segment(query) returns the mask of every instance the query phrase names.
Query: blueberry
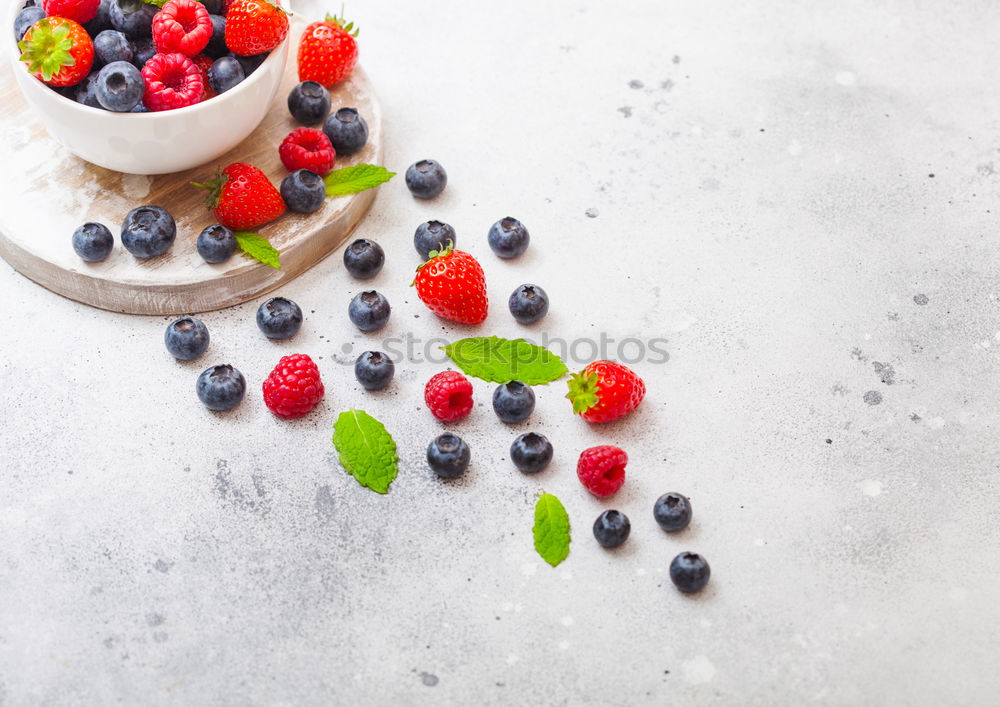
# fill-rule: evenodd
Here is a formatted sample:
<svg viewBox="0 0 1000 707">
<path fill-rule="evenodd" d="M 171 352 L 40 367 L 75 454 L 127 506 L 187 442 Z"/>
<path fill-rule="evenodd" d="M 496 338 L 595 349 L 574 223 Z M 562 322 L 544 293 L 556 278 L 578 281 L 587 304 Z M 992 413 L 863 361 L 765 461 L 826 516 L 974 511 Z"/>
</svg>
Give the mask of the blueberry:
<svg viewBox="0 0 1000 707">
<path fill-rule="evenodd" d="M 321 84 L 315 81 L 305 81 L 296 85 L 288 95 L 287 103 L 289 111 L 295 120 L 305 125 L 313 125 L 323 120 L 329 111 L 331 103 L 329 91 Z"/>
<path fill-rule="evenodd" d="M 161 255 L 167 251 L 174 241 L 176 234 L 176 226 L 173 218 L 166 210 L 158 206 L 147 205 L 138 207 L 128 213 L 122 225 L 121 238 L 123 246 L 136 257 L 145 259 Z"/>
<path fill-rule="evenodd" d="M 357 380 L 366 390 L 380 390 L 388 386 L 394 375 L 395 366 L 392 360 L 384 352 L 366 351 L 357 358 L 354 369 Z"/>
<path fill-rule="evenodd" d="M 116 61 L 101 68 L 98 74 L 95 91 L 98 102 L 106 109 L 117 112 L 128 112 L 141 101 L 145 88 L 145 82 L 139 70 L 132 64 L 127 61 Z"/>
<path fill-rule="evenodd" d="M 367 239 L 358 239 L 345 249 L 343 258 L 345 267 L 353 277 L 361 279 L 368 279 L 375 276 L 383 267 L 385 259 L 384 250 L 376 243 Z"/>
<path fill-rule="evenodd" d="M 422 160 L 415 163 L 408 168 L 405 175 L 405 182 L 412 195 L 417 198 L 428 199 L 438 196 L 444 189 L 447 183 L 447 176 L 443 167 L 434 160 Z"/>
<path fill-rule="evenodd" d="M 104 109 L 98 100 L 96 91 L 97 87 L 97 81 L 99 72 L 92 72 L 78 84 L 70 88 L 74 100 L 84 105 L 102 110 Z"/>
<path fill-rule="evenodd" d="M 142 0 L 110 0 L 109 7 L 109 16 L 113 28 L 123 33 L 130 38 L 134 39 L 147 38 L 151 36 L 151 25 L 153 17 L 159 10 L 155 5 L 148 4 Z"/>
<path fill-rule="evenodd" d="M 98 10 L 94 18 L 85 24 L 84 27 L 90 36 L 94 38 L 103 31 L 112 29 L 112 25 L 110 17 L 110 8 L 111 0 L 100 0 Z"/>
<path fill-rule="evenodd" d="M 524 473 L 538 473 L 547 467 L 553 458 L 553 447 L 550 441 L 543 435 L 532 432 L 521 435 L 515 439 L 510 448 L 510 458 L 518 470 Z"/>
<path fill-rule="evenodd" d="M 694 593 L 699 591 L 708 583 L 711 573 L 710 567 L 705 559 L 697 553 L 683 552 L 676 556 L 670 564 L 669 572 L 671 580 L 679 591 L 686 593 Z"/>
<path fill-rule="evenodd" d="M 489 246 L 498 257 L 506 259 L 514 258 L 522 254 L 528 246 L 530 238 L 528 231 L 520 221 L 511 217 L 506 217 L 493 224 L 488 233 Z"/>
<path fill-rule="evenodd" d="M 14 24 L 14 31 L 15 41 L 20 41 L 23 37 L 26 31 L 36 22 L 46 16 L 45 11 L 39 7 L 32 6 L 21 10 L 17 15 Z"/>
<path fill-rule="evenodd" d="M 171 322 L 165 330 L 164 340 L 168 352 L 177 359 L 185 361 L 193 360 L 205 352 L 209 345 L 210 339 L 208 330 L 204 323 L 195 317 L 184 317 Z"/>
<path fill-rule="evenodd" d="M 323 178 L 314 172 L 306 169 L 299 169 L 285 176 L 280 185 L 280 193 L 288 208 L 292 211 L 303 213 L 312 213 L 319 209 L 323 204 L 326 197 L 326 187 Z"/>
<path fill-rule="evenodd" d="M 225 34 L 226 18 L 219 13 L 210 13 L 210 18 L 213 28 L 212 36 L 202 53 L 213 59 L 216 59 L 228 55 L 228 49 L 225 43 Z"/>
<path fill-rule="evenodd" d="M 248 77 L 260 66 L 267 57 L 269 53 L 264 53 L 256 55 L 245 56 L 234 54 L 229 54 L 238 61 L 243 69 L 245 77 Z"/>
<path fill-rule="evenodd" d="M 141 101 L 135 105 L 130 111 L 130 113 L 144 113 L 149 112 L 145 105 Z"/>
<path fill-rule="evenodd" d="M 224 93 L 234 87 L 245 79 L 245 74 L 242 66 L 236 59 L 230 56 L 223 56 L 215 60 L 207 70 L 209 86 L 218 94 Z"/>
<path fill-rule="evenodd" d="M 112 234 L 106 226 L 100 223 L 89 222 L 82 225 L 75 230 L 72 237 L 72 246 L 77 255 L 86 262 L 96 262 L 105 260 L 112 251 L 114 243 Z"/>
<path fill-rule="evenodd" d="M 366 144 L 368 137 L 368 128 L 366 123 L 355 108 L 345 107 L 338 110 L 326 118 L 323 127 L 324 132 L 330 140 L 338 156 L 344 156 L 352 154 L 359 150 Z"/>
<path fill-rule="evenodd" d="M 512 293 L 508 302 L 509 310 L 517 322 L 524 324 L 528 324 L 536 322 L 545 316 L 549 308 L 549 301 L 546 292 L 538 285 L 523 284 Z"/>
<path fill-rule="evenodd" d="M 133 42 L 133 55 L 132 62 L 136 67 L 141 69 L 150 58 L 156 54 L 155 48 L 151 40 L 147 39 L 143 39 Z"/>
<path fill-rule="evenodd" d="M 446 433 L 439 436 L 430 443 L 427 449 L 427 461 L 433 471 L 441 478 L 455 478 L 464 473 L 469 466 L 471 455 L 468 445 L 458 436 Z"/>
<path fill-rule="evenodd" d="M 95 66 L 121 61 L 131 62 L 134 55 L 134 48 L 132 44 L 124 34 L 116 30 L 109 29 L 101 32 L 94 38 L 93 42 L 95 57 Z"/>
<path fill-rule="evenodd" d="M 616 510 L 606 510 L 598 516 L 593 525 L 593 533 L 598 543 L 605 548 L 615 548 L 624 543 L 630 534 L 630 521 L 626 515 Z"/>
<path fill-rule="evenodd" d="M 519 381 L 512 381 L 501 385 L 496 388 L 493 395 L 493 408 L 500 420 L 506 423 L 517 423 L 527 419 L 535 408 L 535 395 L 530 387 Z"/>
<path fill-rule="evenodd" d="M 385 325 L 388 320 L 391 310 L 388 300 L 381 294 L 373 290 L 359 293 L 350 302 L 348 312 L 350 320 L 362 331 L 374 331 Z"/>
<path fill-rule="evenodd" d="M 224 0 L 201 0 L 204 7 L 209 14 L 218 16 L 223 15 L 224 9 Z"/>
<path fill-rule="evenodd" d="M 237 242 L 234 234 L 230 229 L 219 224 L 214 224 L 203 229 L 197 239 L 197 251 L 207 263 L 216 264 L 228 260 L 234 253 L 237 247 Z"/>
<path fill-rule="evenodd" d="M 230 365 L 219 365 L 207 369 L 197 378 L 196 389 L 197 394 L 202 403 L 210 410 L 221 411 L 230 410 L 240 403 L 246 392 L 246 382 L 241 372 Z"/>
<path fill-rule="evenodd" d="M 656 521 L 665 531 L 674 532 L 682 530 L 690 523 L 692 516 L 692 508 L 688 498 L 678 493 L 666 493 L 657 499 L 654 505 L 653 514 Z"/>
<path fill-rule="evenodd" d="M 421 224 L 416 230 L 414 236 L 414 246 L 424 261 L 428 260 L 430 251 L 439 251 L 448 246 L 454 247 L 457 242 L 457 236 L 454 228 L 448 224 L 435 220 Z"/>
<path fill-rule="evenodd" d="M 256 314 L 256 322 L 261 331 L 270 339 L 287 339 L 292 337 L 300 330 L 303 320 L 303 314 L 301 309 L 294 301 L 281 297 L 274 297 L 260 305 Z"/>
<path fill-rule="evenodd" d="M 42 4 L 41 0 L 25 0 L 22 4 L 21 9 L 25 9 L 33 7 L 40 7 Z"/>
</svg>

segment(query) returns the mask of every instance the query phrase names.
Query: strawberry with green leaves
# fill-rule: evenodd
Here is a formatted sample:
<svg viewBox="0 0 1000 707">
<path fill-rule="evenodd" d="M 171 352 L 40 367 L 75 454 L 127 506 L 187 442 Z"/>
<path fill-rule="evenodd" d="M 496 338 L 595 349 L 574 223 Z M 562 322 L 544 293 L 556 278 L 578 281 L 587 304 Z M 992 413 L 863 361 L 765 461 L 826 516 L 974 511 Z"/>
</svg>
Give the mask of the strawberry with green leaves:
<svg viewBox="0 0 1000 707">
<path fill-rule="evenodd" d="M 275 4 L 264 0 L 233 0 L 226 15 L 225 42 L 228 49 L 235 54 L 243 56 L 253 56 L 274 50 L 286 37 L 289 30 L 289 22 L 287 13 Z"/>
<path fill-rule="evenodd" d="M 568 383 L 569 392 L 566 396 L 573 404 L 573 411 L 587 421 L 593 423 L 604 423 L 619 419 L 631 412 L 640 404 L 646 392 L 644 383 L 632 370 L 621 364 L 604 360 L 589 363 L 580 373 L 572 374 Z"/>
<path fill-rule="evenodd" d="M 219 223 L 233 230 L 245 231 L 269 222 L 279 217 L 285 212 L 286 206 L 279 192 L 270 181 L 264 172 L 255 166 L 245 163 L 233 163 L 224 168 L 216 177 L 205 184 L 193 184 L 209 191 L 206 201 L 208 208 L 213 211 Z"/>
<path fill-rule="evenodd" d="M 358 48 L 356 40 L 359 30 L 351 23 L 347 23 L 341 18 L 328 14 L 325 20 L 311 23 L 304 30 L 298 50 L 298 72 L 300 81 L 315 81 L 328 88 L 348 77 L 354 69 L 358 59 Z"/>
<path fill-rule="evenodd" d="M 60 17 L 46 17 L 39 20 L 27 30 L 18 46 L 21 51 L 20 61 L 28 65 L 28 71 L 40 80 L 54 87 L 72 86 L 82 81 L 90 72 L 94 58 L 94 50 L 91 38 L 83 27 L 75 21 Z"/>
<path fill-rule="evenodd" d="M 468 253 L 451 249 L 450 244 L 443 251 L 430 251 L 428 261 L 419 267 L 413 283 L 420 299 L 437 316 L 463 324 L 481 324 L 487 317 L 488 301 L 484 274 L 482 268 L 473 256 Z"/>
</svg>

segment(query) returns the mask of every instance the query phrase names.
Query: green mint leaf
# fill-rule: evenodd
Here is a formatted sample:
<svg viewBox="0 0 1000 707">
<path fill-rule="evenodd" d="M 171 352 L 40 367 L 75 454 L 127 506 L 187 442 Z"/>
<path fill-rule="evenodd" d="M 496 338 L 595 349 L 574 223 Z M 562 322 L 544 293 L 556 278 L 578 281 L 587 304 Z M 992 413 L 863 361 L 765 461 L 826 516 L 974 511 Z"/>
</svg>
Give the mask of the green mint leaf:
<svg viewBox="0 0 1000 707">
<path fill-rule="evenodd" d="M 162 7 L 169 0 L 143 0 L 146 4 L 150 4 L 158 7 Z"/>
<path fill-rule="evenodd" d="M 342 196 L 357 193 L 372 188 L 389 181 L 396 174 L 381 166 L 362 163 L 351 167 L 334 170 L 324 178 L 327 196 Z"/>
<path fill-rule="evenodd" d="M 235 231 L 234 233 L 239 247 L 244 254 L 276 269 L 280 269 L 279 252 L 263 237 L 255 233 L 244 231 Z"/>
<path fill-rule="evenodd" d="M 538 499 L 535 508 L 533 532 L 535 549 L 542 558 L 549 564 L 554 567 L 561 563 L 569 554 L 570 534 L 570 524 L 568 515 L 563 505 L 557 497 L 548 493 L 543 493 Z"/>
<path fill-rule="evenodd" d="M 568 369 L 559 357 L 545 348 L 531 344 L 522 339 L 511 340 L 494 336 L 462 339 L 442 348 L 465 374 L 491 382 L 504 383 L 516 380 L 528 385 L 545 384 L 562 377 Z"/>
<path fill-rule="evenodd" d="M 360 484 L 381 494 L 387 493 L 390 485 L 397 475 L 397 461 L 396 444 L 382 423 L 361 410 L 350 410 L 340 414 L 334 425 L 333 443 L 338 453 L 339 460 L 344 467 Z"/>
</svg>

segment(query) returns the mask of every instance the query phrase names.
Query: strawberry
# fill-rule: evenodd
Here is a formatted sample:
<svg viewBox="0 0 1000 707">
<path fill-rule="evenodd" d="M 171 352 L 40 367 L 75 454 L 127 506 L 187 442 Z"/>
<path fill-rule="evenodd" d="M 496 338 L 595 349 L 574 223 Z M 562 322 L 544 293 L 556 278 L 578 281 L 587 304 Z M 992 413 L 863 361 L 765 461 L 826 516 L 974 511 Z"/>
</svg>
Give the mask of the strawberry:
<svg viewBox="0 0 1000 707">
<path fill-rule="evenodd" d="M 18 45 L 22 52 L 20 60 L 28 65 L 28 71 L 44 83 L 57 87 L 73 86 L 82 81 L 90 72 L 95 57 L 92 41 L 85 29 L 75 21 L 60 17 L 47 17 L 39 20 L 29 28 Z"/>
<path fill-rule="evenodd" d="M 348 77 L 355 67 L 358 57 L 358 49 L 356 40 L 359 30 L 351 23 L 345 24 L 343 19 L 328 14 L 325 20 L 311 23 L 304 30 L 298 50 L 298 72 L 300 81 L 313 80 L 328 88 Z"/>
<path fill-rule="evenodd" d="M 50 17 L 59 17 L 72 20 L 82 25 L 88 23 L 97 15 L 101 4 L 100 0 L 43 0 L 35 5 L 42 5 L 46 15 Z"/>
<path fill-rule="evenodd" d="M 285 210 L 285 204 L 279 192 L 260 169 L 250 164 L 237 162 L 229 165 L 222 170 L 215 179 L 203 184 L 194 183 L 195 186 L 209 190 L 209 194 L 206 198 L 206 205 L 213 211 L 219 223 L 233 230 L 248 230 L 269 222 L 281 216 Z"/>
<path fill-rule="evenodd" d="M 204 54 L 198 54 L 191 57 L 191 61 L 198 67 L 201 72 L 204 85 L 203 95 L 202 93 L 201 101 L 207 100 L 216 96 L 217 94 L 209 83 L 207 71 L 214 61 L 213 59 Z"/>
<path fill-rule="evenodd" d="M 414 282 L 418 296 L 431 311 L 440 317 L 463 324 L 480 324 L 487 317 L 488 305 L 485 278 L 482 268 L 472 255 L 462 251 L 452 250 L 450 245 L 442 251 L 431 251 L 427 262 L 419 267 Z"/>
<path fill-rule="evenodd" d="M 258 55 L 273 50 L 285 39 L 289 30 L 289 22 L 287 14 L 281 8 L 267 0 L 234 0 L 229 7 L 226 17 L 225 40 L 227 48 L 235 54 L 246 56 Z"/>
<path fill-rule="evenodd" d="M 632 370 L 621 364 L 604 360 L 589 363 L 580 373 L 572 375 L 569 381 L 569 392 L 566 396 L 573 404 L 573 411 L 588 422 L 597 423 L 609 422 L 625 416 L 639 405 L 645 394 L 645 384 Z"/>
</svg>

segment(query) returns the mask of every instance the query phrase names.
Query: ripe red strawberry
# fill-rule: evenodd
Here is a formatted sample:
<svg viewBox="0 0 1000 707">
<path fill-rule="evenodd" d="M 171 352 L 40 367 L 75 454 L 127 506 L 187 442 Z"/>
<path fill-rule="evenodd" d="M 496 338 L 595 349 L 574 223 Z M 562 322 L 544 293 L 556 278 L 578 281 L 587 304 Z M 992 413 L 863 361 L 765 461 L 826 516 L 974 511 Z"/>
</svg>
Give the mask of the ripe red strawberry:
<svg viewBox="0 0 1000 707">
<path fill-rule="evenodd" d="M 206 202 L 207 207 L 213 211 L 219 223 L 233 230 L 248 230 L 269 222 L 281 216 L 285 210 L 285 204 L 279 192 L 260 169 L 250 164 L 237 162 L 227 166 L 213 179 L 203 184 L 195 183 L 193 185 L 209 191 Z"/>
<path fill-rule="evenodd" d="M 190 58 L 193 63 L 200 69 L 204 85 L 204 89 L 201 100 L 202 102 L 218 95 L 212 88 L 208 80 L 207 70 L 213 64 L 213 59 L 204 54 L 198 54 Z"/>
<path fill-rule="evenodd" d="M 356 40 L 359 30 L 350 23 L 345 23 L 343 19 L 328 14 L 325 20 L 311 23 L 304 30 L 298 50 L 298 72 L 300 81 L 313 80 L 328 88 L 348 77 L 355 67 L 358 57 L 358 49 Z"/>
<path fill-rule="evenodd" d="M 431 311 L 440 317 L 463 324 L 480 324 L 485 320 L 488 310 L 488 301 L 484 273 L 479 263 L 468 253 L 451 249 L 450 245 L 441 252 L 431 251 L 429 260 L 419 267 L 414 283 L 418 296 Z"/>
<path fill-rule="evenodd" d="M 309 413 L 321 400 L 325 392 L 318 368 L 307 354 L 295 354 L 282 357 L 262 385 L 264 401 L 269 410 L 280 418 L 291 419 L 301 417 Z"/>
<path fill-rule="evenodd" d="M 579 414 L 588 422 L 597 423 L 609 422 L 621 418 L 635 409 L 641 402 L 645 394 L 645 384 L 632 370 L 621 364 L 604 360 L 589 363 L 580 373 L 572 375 L 568 383 L 570 392 L 565 396 L 573 403 L 574 413 Z"/>
<path fill-rule="evenodd" d="M 307 128 L 299 128 L 288 134 L 279 147 L 279 155 L 283 165 L 291 172 L 300 169 L 307 169 L 321 176 L 328 174 L 333 168 L 335 161 L 336 154 L 329 138 L 322 130 Z"/>
<path fill-rule="evenodd" d="M 582 484 L 594 495 L 600 498 L 607 498 L 615 494 L 625 482 L 625 469 L 628 459 L 627 454 L 620 448 L 608 445 L 602 445 L 586 449 L 580 454 L 577 467 L 577 475 Z"/>
<path fill-rule="evenodd" d="M 207 10 L 201 3 L 194 0 L 170 0 L 153 16 L 151 28 L 154 45 L 158 53 L 169 53 L 178 52 L 188 56 L 194 56 L 205 48 L 212 36 L 213 26 Z"/>
<path fill-rule="evenodd" d="M 97 14 L 100 4 L 100 0 L 44 0 L 40 4 L 48 17 L 59 17 L 72 20 L 82 25 L 93 19 Z"/>
<path fill-rule="evenodd" d="M 28 71 L 40 80 L 52 86 L 59 87 L 76 85 L 90 73 L 94 57 L 92 40 L 84 28 L 76 21 L 60 17 L 46 17 L 39 20 L 27 30 L 18 46 L 21 50 L 20 60 L 28 65 Z"/>
<path fill-rule="evenodd" d="M 143 98 L 143 103 L 149 111 L 157 111 L 170 110 L 195 104 L 201 101 L 205 93 L 205 82 L 200 68 L 188 57 L 180 53 L 156 54 L 147 61 L 141 70 L 146 86 Z"/>
<path fill-rule="evenodd" d="M 285 39 L 289 30 L 288 16 L 281 8 L 267 0 L 233 0 L 226 15 L 225 41 L 227 46 L 233 53 L 245 56 L 251 56 L 271 51 Z"/>
<path fill-rule="evenodd" d="M 433 376 L 426 384 L 424 394 L 425 402 L 435 418 L 444 421 L 452 421 L 465 417 L 471 412 L 473 405 L 473 389 L 471 384 L 465 376 L 456 371 L 443 371 Z"/>
</svg>

